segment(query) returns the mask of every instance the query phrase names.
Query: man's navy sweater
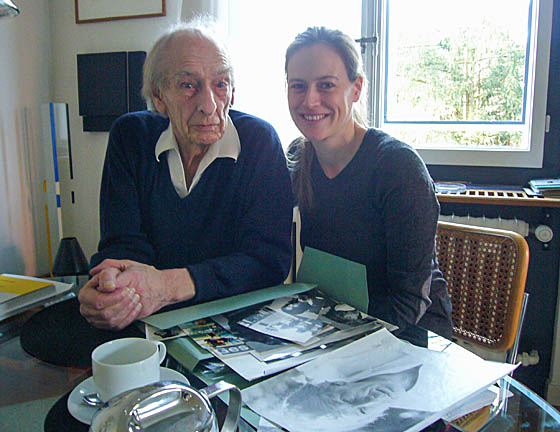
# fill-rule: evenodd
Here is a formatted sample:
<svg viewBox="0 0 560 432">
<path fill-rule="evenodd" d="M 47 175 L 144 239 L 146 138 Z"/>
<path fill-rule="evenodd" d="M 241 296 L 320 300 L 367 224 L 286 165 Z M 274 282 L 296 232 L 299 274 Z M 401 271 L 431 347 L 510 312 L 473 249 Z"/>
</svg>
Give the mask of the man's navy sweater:
<svg viewBox="0 0 560 432">
<path fill-rule="evenodd" d="M 95 266 L 105 258 L 128 259 L 152 265 L 159 269 L 187 268 L 195 283 L 197 296 L 186 304 L 211 300 L 281 283 L 287 275 L 291 260 L 291 228 L 293 200 L 285 157 L 275 130 L 265 121 L 243 113 L 231 110 L 230 115 L 239 135 L 241 148 L 237 161 L 231 158 L 220 158 L 213 161 L 189 195 L 181 199 L 173 187 L 166 158 L 161 156 L 159 163 L 155 157 L 155 146 L 161 134 L 169 125 L 168 119 L 147 111 L 128 114 L 117 120 L 111 130 L 103 171 L 100 204 L 101 238 L 97 253 L 92 257 L 91 266 Z"/>
</svg>

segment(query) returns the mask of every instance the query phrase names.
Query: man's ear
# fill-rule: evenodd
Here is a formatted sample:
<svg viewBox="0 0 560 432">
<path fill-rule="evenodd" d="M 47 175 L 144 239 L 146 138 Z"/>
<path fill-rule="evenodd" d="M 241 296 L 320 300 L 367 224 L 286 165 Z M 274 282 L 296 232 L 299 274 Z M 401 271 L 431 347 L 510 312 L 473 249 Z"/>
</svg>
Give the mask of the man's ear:
<svg viewBox="0 0 560 432">
<path fill-rule="evenodd" d="M 155 107 L 158 112 L 162 114 L 166 112 L 166 106 L 164 102 L 161 98 L 159 94 L 158 94 L 154 93 L 152 93 L 152 100 Z"/>
<path fill-rule="evenodd" d="M 234 98 L 235 92 L 235 88 L 232 89 L 232 94 L 230 104 L 230 108 L 234 103 Z"/>
</svg>

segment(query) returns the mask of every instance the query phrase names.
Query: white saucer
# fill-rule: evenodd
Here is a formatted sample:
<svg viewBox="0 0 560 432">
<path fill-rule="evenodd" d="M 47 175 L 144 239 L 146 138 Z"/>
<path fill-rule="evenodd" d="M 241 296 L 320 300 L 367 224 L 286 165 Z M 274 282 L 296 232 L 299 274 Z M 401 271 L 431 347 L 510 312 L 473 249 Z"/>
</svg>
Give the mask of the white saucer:
<svg viewBox="0 0 560 432">
<path fill-rule="evenodd" d="M 76 386 L 70 394 L 67 404 L 67 408 L 72 416 L 81 422 L 87 424 L 91 424 L 92 419 L 98 408 L 89 406 L 83 403 L 82 399 L 84 395 L 97 392 L 97 389 L 93 380 L 93 377 L 89 377 Z M 189 384 L 188 380 L 181 374 L 175 370 L 163 367 L 160 367 L 160 379 L 167 381 L 178 381 Z"/>
</svg>

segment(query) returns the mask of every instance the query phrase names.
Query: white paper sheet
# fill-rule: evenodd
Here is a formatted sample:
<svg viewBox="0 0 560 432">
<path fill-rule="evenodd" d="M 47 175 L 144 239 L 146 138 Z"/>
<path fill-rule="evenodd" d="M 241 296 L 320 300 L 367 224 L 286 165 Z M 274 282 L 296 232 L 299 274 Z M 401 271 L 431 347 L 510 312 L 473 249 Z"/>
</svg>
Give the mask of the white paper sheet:
<svg viewBox="0 0 560 432">
<path fill-rule="evenodd" d="M 397 339 L 384 329 L 322 356 L 305 364 L 243 390 L 243 400 L 252 409 L 269 420 L 291 431 L 378 431 L 418 431 L 437 420 L 452 407 L 482 389 L 486 388 L 516 368 L 509 364 L 489 362 L 474 357 L 433 351 L 415 346 Z"/>
</svg>

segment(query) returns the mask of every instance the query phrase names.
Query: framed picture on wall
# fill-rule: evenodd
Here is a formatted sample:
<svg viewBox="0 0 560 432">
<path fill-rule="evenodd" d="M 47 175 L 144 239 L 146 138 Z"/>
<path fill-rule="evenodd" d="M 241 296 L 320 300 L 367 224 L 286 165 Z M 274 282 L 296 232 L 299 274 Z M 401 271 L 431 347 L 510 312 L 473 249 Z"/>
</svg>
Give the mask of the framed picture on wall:
<svg viewBox="0 0 560 432">
<path fill-rule="evenodd" d="M 128 19 L 156 17 L 166 15 L 166 0 L 75 0 L 75 20 L 77 24 Z"/>
</svg>

